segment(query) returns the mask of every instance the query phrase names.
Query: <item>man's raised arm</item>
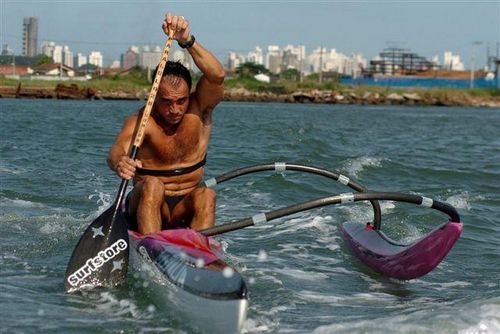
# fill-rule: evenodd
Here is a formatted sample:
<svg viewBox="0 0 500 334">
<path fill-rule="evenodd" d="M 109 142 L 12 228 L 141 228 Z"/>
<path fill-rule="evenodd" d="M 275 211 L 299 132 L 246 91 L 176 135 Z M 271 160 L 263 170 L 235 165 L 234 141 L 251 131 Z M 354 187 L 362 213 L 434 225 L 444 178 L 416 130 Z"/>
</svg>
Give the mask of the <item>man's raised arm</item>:
<svg viewBox="0 0 500 334">
<path fill-rule="evenodd" d="M 223 98 L 224 90 L 223 81 L 224 83 L 225 72 L 222 65 L 213 54 L 203 47 L 194 37 L 190 32 L 190 26 L 188 21 L 182 16 L 176 16 L 168 12 L 162 26 L 167 35 L 170 28 L 175 30 L 174 38 L 178 43 L 180 47 L 187 49 L 196 65 L 200 69 L 203 74 L 197 85 L 196 92 L 196 99 L 201 111 L 210 110 L 214 108 Z"/>
</svg>

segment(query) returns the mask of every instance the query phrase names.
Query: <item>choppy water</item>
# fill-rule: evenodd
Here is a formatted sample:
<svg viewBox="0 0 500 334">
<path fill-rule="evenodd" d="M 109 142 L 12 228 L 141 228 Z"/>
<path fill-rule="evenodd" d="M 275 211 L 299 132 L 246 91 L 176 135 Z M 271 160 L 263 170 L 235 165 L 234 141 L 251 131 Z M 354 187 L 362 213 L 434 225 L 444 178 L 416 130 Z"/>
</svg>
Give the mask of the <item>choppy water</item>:
<svg viewBox="0 0 500 334">
<path fill-rule="evenodd" d="M 297 214 L 265 225 L 229 233 L 218 238 L 226 244 L 229 260 L 238 264 L 249 285 L 251 307 L 244 331 L 251 333 L 435 333 L 500 333 L 500 109 L 439 108 L 223 103 L 214 113 L 214 127 L 207 168 L 207 177 L 252 164 L 282 161 L 317 165 L 345 173 L 370 189 L 423 194 L 454 205 L 465 223 L 464 232 L 453 250 L 437 269 L 421 279 L 403 282 L 384 278 L 364 266 L 350 253 L 341 239 L 338 226 L 345 221 L 365 221 L 371 216 L 369 204 L 358 204 L 323 208 Z M 0 101 L 1 140 L 0 149 L 0 333 L 111 333 L 190 332 L 181 322 L 165 316 L 169 311 L 156 309 L 134 279 L 120 288 L 82 295 L 68 295 L 63 292 L 63 276 L 69 256 L 85 227 L 112 202 L 120 182 L 107 168 L 105 160 L 110 145 L 124 118 L 139 106 L 139 102 L 24 100 L 4 100 Z M 287 172 L 256 174 L 222 184 L 218 188 L 217 221 L 223 222 L 330 194 L 346 192 L 339 184 L 314 176 Z M 393 238 L 407 241 L 420 237 L 447 217 L 422 208 L 386 201 L 382 206 L 384 227 Z"/>
</svg>

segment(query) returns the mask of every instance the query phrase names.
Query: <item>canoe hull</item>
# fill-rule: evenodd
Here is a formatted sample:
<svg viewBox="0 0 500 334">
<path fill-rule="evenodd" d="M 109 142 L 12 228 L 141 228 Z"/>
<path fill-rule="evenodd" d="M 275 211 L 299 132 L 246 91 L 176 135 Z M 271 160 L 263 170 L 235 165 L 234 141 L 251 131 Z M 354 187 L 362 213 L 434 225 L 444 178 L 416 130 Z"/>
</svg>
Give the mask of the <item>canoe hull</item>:
<svg viewBox="0 0 500 334">
<path fill-rule="evenodd" d="M 239 273 L 220 259 L 218 250 L 212 245 L 213 241 L 206 237 L 188 229 L 163 231 L 157 234 L 145 237 L 129 230 L 130 244 L 130 261 L 133 271 L 138 274 L 147 284 L 150 295 L 154 303 L 158 308 L 171 310 L 176 316 L 176 320 L 186 323 L 198 332 L 215 333 L 240 333 L 245 320 L 248 307 L 245 282 Z"/>
</svg>

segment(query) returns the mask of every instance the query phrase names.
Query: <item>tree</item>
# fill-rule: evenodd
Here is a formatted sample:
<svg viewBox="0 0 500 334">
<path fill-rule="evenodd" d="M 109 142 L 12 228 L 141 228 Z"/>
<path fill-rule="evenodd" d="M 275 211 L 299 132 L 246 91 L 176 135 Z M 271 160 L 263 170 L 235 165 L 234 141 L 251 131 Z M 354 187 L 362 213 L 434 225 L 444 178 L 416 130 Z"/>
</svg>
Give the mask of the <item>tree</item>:
<svg viewBox="0 0 500 334">
<path fill-rule="evenodd" d="M 290 80 L 296 81 L 300 79 L 300 73 L 297 69 L 291 68 L 284 71 L 280 74 L 281 79 Z"/>
<path fill-rule="evenodd" d="M 53 64 L 54 62 L 52 58 L 46 55 L 41 55 L 38 60 L 37 63 L 37 65 L 49 64 Z"/>
<path fill-rule="evenodd" d="M 269 75 L 270 71 L 260 64 L 250 63 L 251 62 L 247 62 L 242 64 L 237 68 L 237 73 L 242 77 L 253 77 L 258 74 L 265 74 Z"/>
</svg>

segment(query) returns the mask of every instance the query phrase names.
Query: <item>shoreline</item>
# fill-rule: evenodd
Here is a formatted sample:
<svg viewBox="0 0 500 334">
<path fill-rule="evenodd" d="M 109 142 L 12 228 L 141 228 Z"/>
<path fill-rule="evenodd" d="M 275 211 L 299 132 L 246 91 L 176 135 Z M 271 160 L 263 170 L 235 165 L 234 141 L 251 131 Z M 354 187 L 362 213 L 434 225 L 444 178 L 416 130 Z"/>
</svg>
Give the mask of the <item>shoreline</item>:
<svg viewBox="0 0 500 334">
<path fill-rule="evenodd" d="M 465 91 L 457 90 L 423 89 L 419 88 L 395 89 L 391 90 L 378 87 L 381 92 L 374 92 L 372 86 L 361 86 L 353 88 L 344 88 L 340 90 L 321 90 L 313 89 L 308 91 L 300 90 L 290 93 L 276 94 L 278 93 L 252 91 L 245 88 L 225 88 L 224 101 L 237 102 L 269 102 L 292 103 L 333 104 L 376 105 L 440 106 L 486 107 L 500 108 L 500 96 L 472 96 Z M 146 100 L 150 91 L 146 88 L 100 90 L 90 87 L 81 87 L 76 84 L 65 85 L 57 84 L 54 89 L 24 87 L 19 83 L 17 87 L 7 86 L 0 86 L 0 98 L 56 99 L 93 100 Z"/>
</svg>

